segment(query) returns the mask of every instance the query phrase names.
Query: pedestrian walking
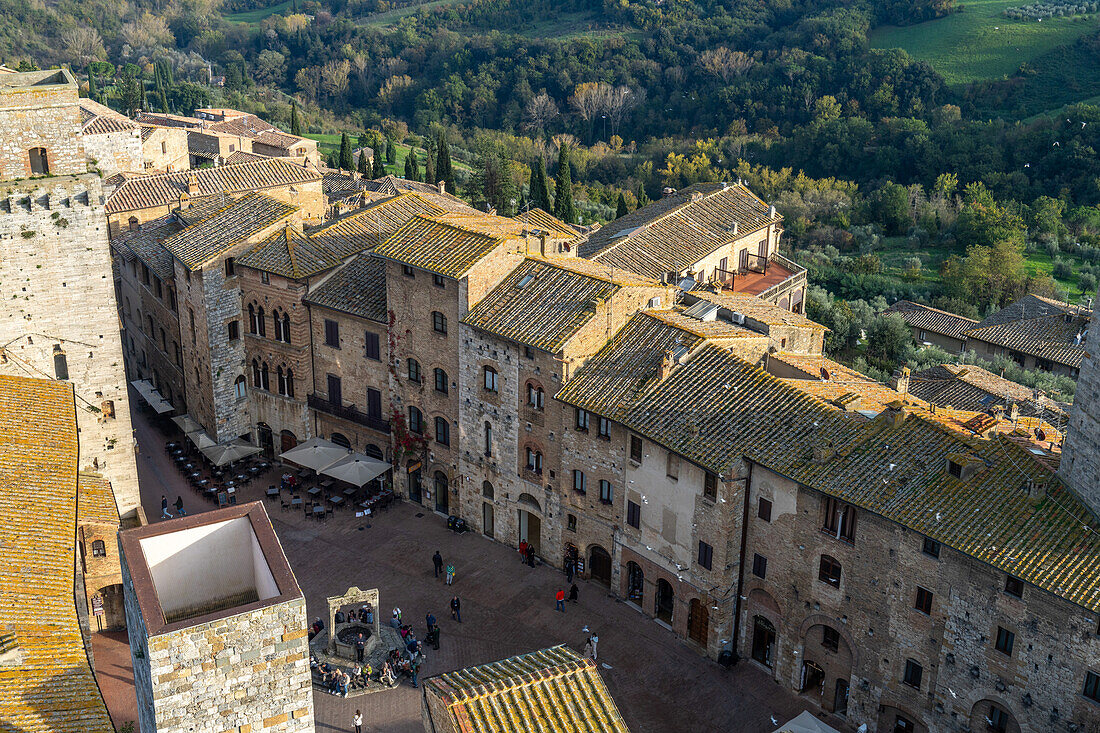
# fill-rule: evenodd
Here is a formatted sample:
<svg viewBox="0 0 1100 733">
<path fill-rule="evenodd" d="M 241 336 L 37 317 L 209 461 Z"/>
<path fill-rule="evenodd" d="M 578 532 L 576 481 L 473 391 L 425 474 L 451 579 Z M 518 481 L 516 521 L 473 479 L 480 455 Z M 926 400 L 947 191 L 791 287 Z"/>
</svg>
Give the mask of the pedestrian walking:
<svg viewBox="0 0 1100 733">
<path fill-rule="evenodd" d="M 443 559 L 438 549 L 433 556 L 434 573 L 434 577 L 438 578 L 440 574 L 443 570 Z"/>
<path fill-rule="evenodd" d="M 521 563 L 526 562 L 527 556 L 528 544 L 526 540 L 522 540 L 519 545 L 518 551 L 521 559 Z"/>
<path fill-rule="evenodd" d="M 169 505 L 166 496 L 162 495 L 161 504 L 162 508 L 162 512 L 161 519 L 170 519 L 174 517 L 169 511 Z"/>
<path fill-rule="evenodd" d="M 457 595 L 452 598 L 450 604 L 452 615 L 452 619 L 457 621 L 457 622 L 461 623 L 460 608 L 460 601 Z"/>
<path fill-rule="evenodd" d="M 579 602 L 578 601 L 578 595 L 579 591 L 578 587 L 574 582 L 570 589 L 568 601 L 575 603 Z"/>
<path fill-rule="evenodd" d="M 427 632 L 430 634 L 436 627 L 436 619 L 432 613 L 428 612 L 425 618 L 427 628 Z"/>
<path fill-rule="evenodd" d="M 455 572 L 455 568 L 453 563 L 448 563 L 446 567 L 446 585 L 450 585 L 452 584 Z"/>
<path fill-rule="evenodd" d="M 565 593 L 563 589 L 559 589 L 556 594 L 556 603 L 555 610 L 565 613 Z"/>
<path fill-rule="evenodd" d="M 184 503 L 181 495 L 177 495 L 177 498 L 174 505 L 176 509 L 179 516 L 186 516 L 186 512 L 184 509 Z"/>
<path fill-rule="evenodd" d="M 364 659 L 366 639 L 361 632 L 356 639 L 356 649 L 357 661 L 361 663 Z"/>
<path fill-rule="evenodd" d="M 597 635 L 593 634 L 590 638 L 591 648 L 591 655 L 594 662 L 598 659 L 598 650 L 597 648 L 599 639 Z"/>
<path fill-rule="evenodd" d="M 354 716 L 353 721 L 355 733 L 362 733 L 362 729 L 363 717 L 361 711 L 357 709 Z"/>
<path fill-rule="evenodd" d="M 591 636 L 585 642 L 583 652 L 583 658 L 591 658 L 592 654 L 592 647 Z"/>
<path fill-rule="evenodd" d="M 527 565 L 533 568 L 535 565 L 535 553 L 533 545 L 528 545 L 527 552 Z"/>
<path fill-rule="evenodd" d="M 412 683 L 414 688 L 418 688 L 418 675 L 422 659 L 422 654 L 417 653 L 411 661 L 411 667 Z"/>
</svg>

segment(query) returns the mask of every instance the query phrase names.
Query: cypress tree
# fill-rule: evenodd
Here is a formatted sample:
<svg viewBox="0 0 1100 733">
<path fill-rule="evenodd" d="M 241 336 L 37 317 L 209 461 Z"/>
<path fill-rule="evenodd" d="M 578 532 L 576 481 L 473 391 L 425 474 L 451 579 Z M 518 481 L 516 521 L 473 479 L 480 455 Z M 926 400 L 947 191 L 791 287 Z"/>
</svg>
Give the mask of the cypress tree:
<svg viewBox="0 0 1100 733">
<path fill-rule="evenodd" d="M 358 163 L 358 171 L 364 179 L 369 179 L 371 176 L 371 170 L 368 163 L 368 148 L 360 148 Z"/>
<path fill-rule="evenodd" d="M 383 154 L 381 138 L 379 138 L 376 145 L 373 156 L 373 178 L 377 179 L 385 176 L 386 172 L 383 160 Z"/>
<path fill-rule="evenodd" d="M 530 199 L 532 206 L 540 208 L 548 213 L 552 210 L 551 202 L 545 164 L 545 162 L 540 155 L 536 160 L 535 165 L 532 170 L 530 190 Z"/>
<path fill-rule="evenodd" d="M 301 127 L 299 119 L 296 101 L 292 101 L 292 105 L 290 126 L 292 135 L 301 136 Z"/>
<path fill-rule="evenodd" d="M 639 183 L 636 192 L 637 203 L 637 208 L 642 208 L 650 203 L 650 201 L 645 191 L 643 183 Z"/>
<path fill-rule="evenodd" d="M 91 100 L 98 102 L 98 92 L 96 86 L 95 74 L 92 65 L 89 63 L 88 70 L 89 85 L 88 88 L 88 95 Z"/>
<path fill-rule="evenodd" d="M 445 135 L 441 133 L 438 142 L 438 150 L 436 168 L 436 175 L 440 181 L 445 182 L 445 191 L 453 195 L 457 192 L 456 191 L 449 148 Z"/>
<path fill-rule="evenodd" d="M 159 94 L 159 102 L 163 112 L 168 114 L 169 110 L 168 103 L 165 92 L 162 90 Z"/>
<path fill-rule="evenodd" d="M 352 151 L 350 140 L 346 133 L 342 133 L 341 137 L 339 162 L 340 168 L 349 172 L 354 170 Z"/>
<path fill-rule="evenodd" d="M 144 80 L 139 77 L 137 80 L 140 88 L 140 99 L 139 106 L 142 111 L 148 111 L 148 107 L 146 99 L 146 92 L 145 87 Z"/>
<path fill-rule="evenodd" d="M 412 181 L 420 181 L 420 174 L 418 162 L 418 157 L 415 148 L 410 148 L 405 160 L 405 179 Z"/>
<path fill-rule="evenodd" d="M 556 180 L 556 188 L 553 214 L 564 222 L 570 224 L 575 224 L 577 219 L 573 201 L 568 147 L 563 142 L 559 151 L 558 170 Z"/>
<path fill-rule="evenodd" d="M 395 141 L 392 137 L 386 137 L 386 163 L 391 166 L 396 166 L 397 150 L 397 145 Z"/>
<path fill-rule="evenodd" d="M 426 153 L 424 182 L 434 185 L 438 184 L 438 178 L 436 174 L 435 159 L 435 147 L 432 138 L 426 139 Z"/>
<path fill-rule="evenodd" d="M 617 204 L 616 218 L 620 218 L 629 213 L 629 210 L 623 192 L 620 192 Z"/>
</svg>

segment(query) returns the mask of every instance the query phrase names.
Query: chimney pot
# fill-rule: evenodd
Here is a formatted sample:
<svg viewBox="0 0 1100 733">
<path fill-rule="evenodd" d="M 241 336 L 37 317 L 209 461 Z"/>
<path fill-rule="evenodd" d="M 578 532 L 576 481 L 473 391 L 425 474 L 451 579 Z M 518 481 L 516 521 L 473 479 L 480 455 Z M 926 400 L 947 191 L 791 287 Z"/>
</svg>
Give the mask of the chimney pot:
<svg viewBox="0 0 1100 733">
<path fill-rule="evenodd" d="M 441 180 L 437 182 L 438 193 L 442 195 L 446 193 L 445 181 Z"/>
</svg>

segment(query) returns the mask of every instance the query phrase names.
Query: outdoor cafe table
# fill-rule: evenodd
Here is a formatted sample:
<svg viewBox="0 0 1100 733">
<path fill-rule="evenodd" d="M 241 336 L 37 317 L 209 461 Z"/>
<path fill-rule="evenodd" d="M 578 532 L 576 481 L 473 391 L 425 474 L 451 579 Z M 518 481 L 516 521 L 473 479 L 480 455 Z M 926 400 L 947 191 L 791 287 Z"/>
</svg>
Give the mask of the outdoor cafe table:
<svg viewBox="0 0 1100 733">
<path fill-rule="evenodd" d="M 344 501 L 344 497 L 338 496 L 333 496 L 328 500 L 335 506 L 340 506 Z"/>
<path fill-rule="evenodd" d="M 327 479 L 320 482 L 319 486 L 324 489 L 328 489 L 332 487 L 335 482 L 331 479 Z"/>
<path fill-rule="evenodd" d="M 276 497 L 280 495 L 280 491 L 278 487 L 272 487 L 266 490 L 266 495 L 269 497 Z"/>
<path fill-rule="evenodd" d="M 313 514 L 317 516 L 323 516 L 325 512 L 324 506 L 319 505 L 313 506 Z"/>
<path fill-rule="evenodd" d="M 321 492 L 320 488 L 315 486 L 315 487 L 310 488 L 307 492 L 310 496 L 316 496 Z"/>
<path fill-rule="evenodd" d="M 353 487 L 354 488 L 348 488 L 343 491 L 344 496 L 349 498 L 355 494 L 359 490 Z"/>
<path fill-rule="evenodd" d="M 303 499 L 300 497 L 293 497 L 291 500 L 291 507 L 300 507 L 303 503 Z"/>
</svg>

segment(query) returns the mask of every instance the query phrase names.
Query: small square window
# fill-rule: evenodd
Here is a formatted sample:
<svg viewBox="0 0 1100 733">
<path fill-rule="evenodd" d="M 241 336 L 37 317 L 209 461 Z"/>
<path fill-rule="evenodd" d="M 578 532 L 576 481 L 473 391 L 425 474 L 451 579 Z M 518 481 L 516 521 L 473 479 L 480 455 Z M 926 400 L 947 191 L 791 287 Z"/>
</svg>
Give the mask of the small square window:
<svg viewBox="0 0 1100 733">
<path fill-rule="evenodd" d="M 440 334 L 447 334 L 448 329 L 446 316 L 440 312 L 436 311 L 432 311 L 432 317 L 433 329 Z"/>
<path fill-rule="evenodd" d="M 630 438 L 630 460 L 636 463 L 641 463 L 643 450 L 642 447 L 642 440 L 639 436 L 631 435 Z"/>
<path fill-rule="evenodd" d="M 1086 673 L 1083 695 L 1093 701 L 1100 703 L 1100 675 L 1090 671 Z"/>
<path fill-rule="evenodd" d="M 415 271 L 413 267 L 406 265 L 402 265 L 402 272 L 404 276 L 412 278 L 415 277 Z"/>
<path fill-rule="evenodd" d="M 771 521 L 772 511 L 772 502 L 760 496 L 758 506 L 758 517 L 764 521 L 769 522 Z"/>
<path fill-rule="evenodd" d="M 932 605 L 933 593 L 925 588 L 917 586 L 914 608 L 926 614 L 930 614 Z"/>
<path fill-rule="evenodd" d="M 445 288 L 445 280 L 443 276 L 434 273 L 432 277 L 433 281 L 433 285 L 440 288 Z"/>
<path fill-rule="evenodd" d="M 534 350 L 528 346 L 524 346 L 524 357 L 533 361 L 534 357 Z"/>
<path fill-rule="evenodd" d="M 758 554 L 754 554 L 752 569 L 752 574 L 762 579 L 766 578 L 767 562 L 767 558 Z"/>
<path fill-rule="evenodd" d="M 367 331 L 365 334 L 365 357 L 372 360 L 381 361 L 380 346 L 380 339 L 379 334 Z"/>
<path fill-rule="evenodd" d="M 586 410 L 582 408 L 575 408 L 575 426 L 577 430 L 587 432 L 589 427 L 590 417 L 590 413 Z"/>
<path fill-rule="evenodd" d="M 698 551 L 698 564 L 702 567 L 708 570 L 712 569 L 713 549 L 707 542 L 700 541 Z"/>
<path fill-rule="evenodd" d="M 948 460 L 948 470 L 950 475 L 956 478 L 962 478 L 962 465 L 952 460 Z"/>
<path fill-rule="evenodd" d="M 239 322 L 235 320 L 231 321 L 227 324 L 227 331 L 229 340 L 236 340 L 240 338 L 239 329 Z"/>
<path fill-rule="evenodd" d="M 328 319 L 324 319 L 325 344 L 330 347 L 339 348 L 339 326 L 338 322 Z"/>
<path fill-rule="evenodd" d="M 923 542 L 922 551 L 925 554 L 934 558 L 940 558 L 941 544 L 937 541 L 933 540 L 929 538 L 924 538 Z"/>
<path fill-rule="evenodd" d="M 835 629 L 829 626 L 823 626 L 822 646 L 829 651 L 837 652 L 839 650 L 840 638 L 839 632 Z"/>
<path fill-rule="evenodd" d="M 704 477 L 704 496 L 712 501 L 716 501 L 717 497 L 717 475 L 711 472 L 707 471 Z"/>
<path fill-rule="evenodd" d="M 575 532 L 577 527 L 577 519 L 575 515 L 569 514 L 567 516 L 567 530 Z"/>
<path fill-rule="evenodd" d="M 610 420 L 602 416 L 598 416 L 598 436 L 605 439 L 610 439 Z"/>
<path fill-rule="evenodd" d="M 921 686 L 923 671 L 922 665 L 911 659 L 906 660 L 905 669 L 902 681 L 906 684 L 919 690 Z"/>
<path fill-rule="evenodd" d="M 640 528 L 640 506 L 632 501 L 628 501 L 627 506 L 627 524 L 636 529 Z"/>
<path fill-rule="evenodd" d="M 1005 593 L 1020 598 L 1022 598 L 1024 587 L 1023 581 L 1013 576 L 1006 576 Z"/>
<path fill-rule="evenodd" d="M 1007 630 L 1002 627 L 998 627 L 995 648 L 1006 655 L 1011 656 L 1013 651 L 1015 636 L 1013 632 Z"/>
</svg>

